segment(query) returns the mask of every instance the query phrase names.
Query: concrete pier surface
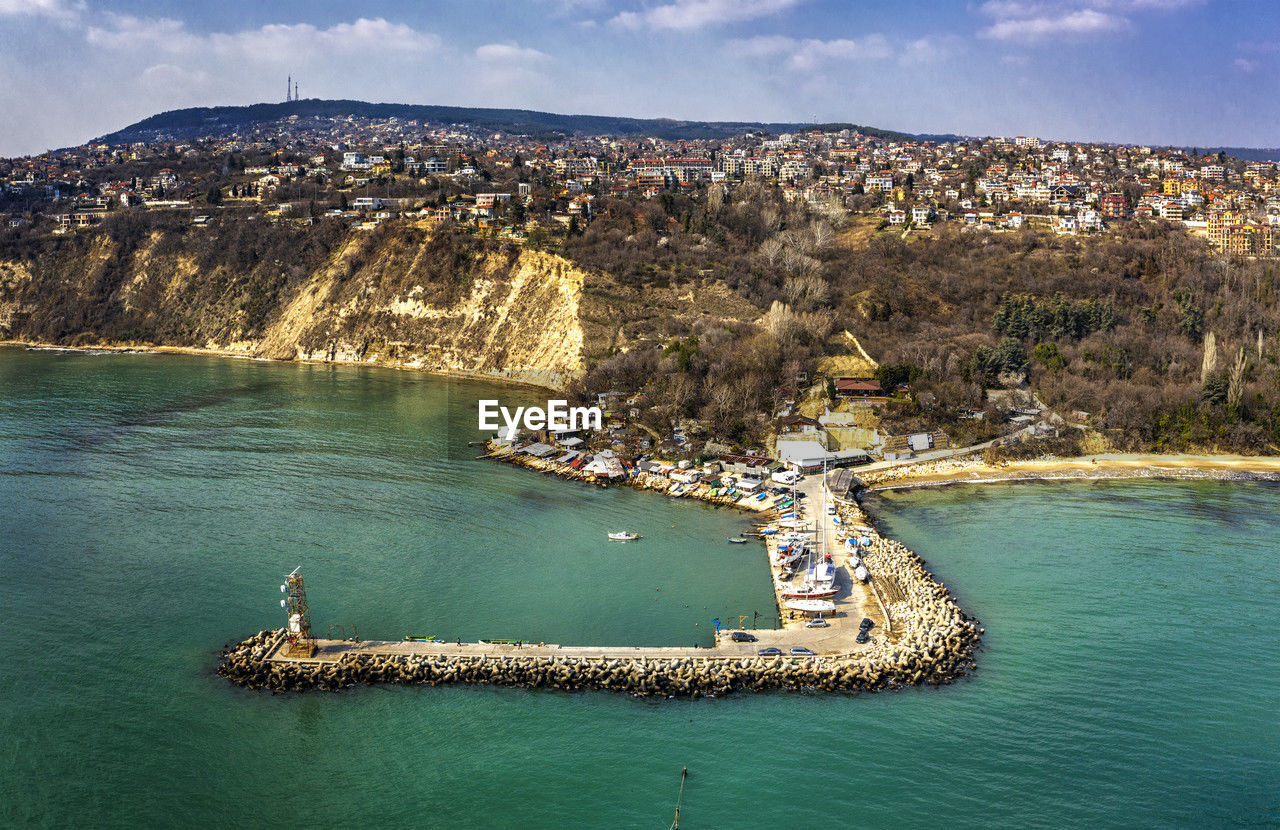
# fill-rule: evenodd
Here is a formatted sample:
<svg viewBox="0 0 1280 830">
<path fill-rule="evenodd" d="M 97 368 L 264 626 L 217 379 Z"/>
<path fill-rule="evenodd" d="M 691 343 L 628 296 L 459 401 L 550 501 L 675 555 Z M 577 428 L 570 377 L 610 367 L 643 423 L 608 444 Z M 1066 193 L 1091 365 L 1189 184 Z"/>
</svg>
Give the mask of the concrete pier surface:
<svg viewBox="0 0 1280 830">
<path fill-rule="evenodd" d="M 832 600 L 836 606 L 835 611 L 821 615 L 831 627 L 820 629 L 805 628 L 803 623 L 817 615 L 789 611 L 781 594 L 793 585 L 781 580 L 782 569 L 773 563 L 771 554 L 775 546 L 774 537 L 766 537 L 765 543 L 770 555 L 767 561 L 783 626 L 792 636 L 824 643 L 840 644 L 856 639 L 862 619 L 869 618 L 875 623 L 872 631 L 891 629 L 890 621 L 873 585 L 858 582 L 849 563 L 851 558 L 843 543 L 851 527 L 865 525 L 868 519 L 854 503 L 831 497 L 822 475 L 812 475 L 805 478 L 795 489 L 804 496 L 800 500 L 804 520 L 813 528 L 812 543 L 819 555 L 827 553 L 836 565 L 836 582 L 839 592 Z M 839 530 L 824 508 L 824 504 L 835 506 L 843 524 Z M 795 640 L 797 645 L 808 645 Z"/>
</svg>

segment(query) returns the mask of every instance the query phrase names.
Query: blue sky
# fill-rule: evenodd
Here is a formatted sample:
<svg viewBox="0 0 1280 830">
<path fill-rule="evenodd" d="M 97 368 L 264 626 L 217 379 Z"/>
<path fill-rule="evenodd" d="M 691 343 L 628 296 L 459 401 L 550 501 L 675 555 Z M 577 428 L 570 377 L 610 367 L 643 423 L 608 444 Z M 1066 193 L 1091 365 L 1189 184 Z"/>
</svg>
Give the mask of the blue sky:
<svg viewBox="0 0 1280 830">
<path fill-rule="evenodd" d="M 156 112 L 181 107 L 283 100 L 286 74 L 298 79 L 303 97 L 526 108 L 562 112 L 717 120 L 846 121 L 908 131 L 1196 145 L 1280 146 L 1280 2 L 1245 0 L 989 0 L 895 3 L 842 0 L 451 0 L 444 2 L 219 2 L 191 4 L 145 0 L 0 0 L 0 156 L 80 143 Z"/>
</svg>

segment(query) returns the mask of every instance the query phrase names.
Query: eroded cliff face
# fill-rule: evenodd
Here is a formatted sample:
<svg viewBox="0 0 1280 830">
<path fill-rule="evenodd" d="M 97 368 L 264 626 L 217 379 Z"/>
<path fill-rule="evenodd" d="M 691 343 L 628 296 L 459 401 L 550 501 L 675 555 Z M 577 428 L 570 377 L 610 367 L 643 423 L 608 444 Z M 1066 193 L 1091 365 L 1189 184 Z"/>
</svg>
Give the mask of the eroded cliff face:
<svg viewBox="0 0 1280 830">
<path fill-rule="evenodd" d="M 431 281 L 431 241 L 419 240 L 417 247 L 387 246 L 376 252 L 374 260 L 353 272 L 344 254 L 297 289 L 259 339 L 234 345 L 269 358 L 376 363 L 516 380 L 556 388 L 583 374 L 583 332 L 578 313 L 584 276 L 562 259 L 532 251 L 515 254 L 488 253 L 476 256 L 465 265 L 469 278 L 444 289 Z"/>
<path fill-rule="evenodd" d="M 52 244 L 32 259 L 0 262 L 0 338 L 63 344 L 150 344 L 215 349 L 271 358 L 358 362 L 498 378 L 560 388 L 584 373 L 583 273 L 559 257 L 509 246 L 483 245 L 465 237 L 423 227 L 405 227 L 353 234 L 265 233 L 228 227 L 205 234 L 190 228 L 153 229 L 127 236 L 98 233 Z"/>
</svg>

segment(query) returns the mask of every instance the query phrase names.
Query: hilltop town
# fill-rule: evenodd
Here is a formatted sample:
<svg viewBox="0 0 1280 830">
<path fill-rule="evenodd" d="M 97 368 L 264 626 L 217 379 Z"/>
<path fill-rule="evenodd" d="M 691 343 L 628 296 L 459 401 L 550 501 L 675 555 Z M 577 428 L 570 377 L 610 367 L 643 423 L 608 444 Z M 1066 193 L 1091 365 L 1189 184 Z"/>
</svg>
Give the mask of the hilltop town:
<svg viewBox="0 0 1280 830">
<path fill-rule="evenodd" d="M 128 209 L 188 211 L 194 220 L 241 207 L 251 214 L 305 223 L 329 216 L 365 228 L 402 218 L 449 220 L 519 240 L 563 233 L 571 223 L 588 223 L 605 198 L 654 197 L 666 192 L 763 181 L 776 185 L 786 200 L 804 202 L 815 209 L 874 215 L 907 231 L 925 231 L 942 222 L 988 229 L 1016 229 L 1027 224 L 1060 233 L 1100 232 L 1121 222 L 1162 219 L 1183 224 L 1221 250 L 1240 255 L 1275 256 L 1280 212 L 1276 164 L 1166 148 L 1053 141 L 1024 136 L 934 142 L 819 128 L 775 135 L 756 130 L 722 140 L 603 135 L 524 136 L 490 131 L 475 126 L 390 118 L 294 116 L 241 129 L 218 128 L 196 138 L 154 134 L 153 140 L 126 144 L 93 143 L 0 162 L 3 213 L 10 229 L 32 224 L 54 231 L 92 225 L 110 211 Z"/>
</svg>

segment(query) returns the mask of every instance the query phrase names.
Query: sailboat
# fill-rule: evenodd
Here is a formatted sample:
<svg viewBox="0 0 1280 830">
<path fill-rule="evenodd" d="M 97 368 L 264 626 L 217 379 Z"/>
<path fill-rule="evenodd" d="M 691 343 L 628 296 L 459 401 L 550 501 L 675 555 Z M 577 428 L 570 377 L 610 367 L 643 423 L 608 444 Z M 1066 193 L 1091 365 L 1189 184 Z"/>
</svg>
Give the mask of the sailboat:
<svg viewBox="0 0 1280 830">
<path fill-rule="evenodd" d="M 798 588 L 782 591 L 781 596 L 784 601 L 803 601 L 830 600 L 840 592 L 836 582 L 836 572 L 834 563 L 830 555 L 826 552 L 825 537 L 826 533 L 825 524 L 818 522 L 821 526 L 821 535 L 818 541 L 818 549 L 821 553 L 809 550 L 809 563 L 803 584 Z M 824 483 L 825 481 L 825 464 L 824 466 Z"/>
<path fill-rule="evenodd" d="M 783 603 L 788 609 L 807 613 L 828 613 L 835 611 L 835 603 L 830 600 L 792 600 Z"/>
<path fill-rule="evenodd" d="M 778 543 L 774 559 L 776 564 L 783 569 L 789 568 L 806 555 L 807 541 L 798 534 L 790 533 L 785 536 L 781 537 Z"/>
</svg>

